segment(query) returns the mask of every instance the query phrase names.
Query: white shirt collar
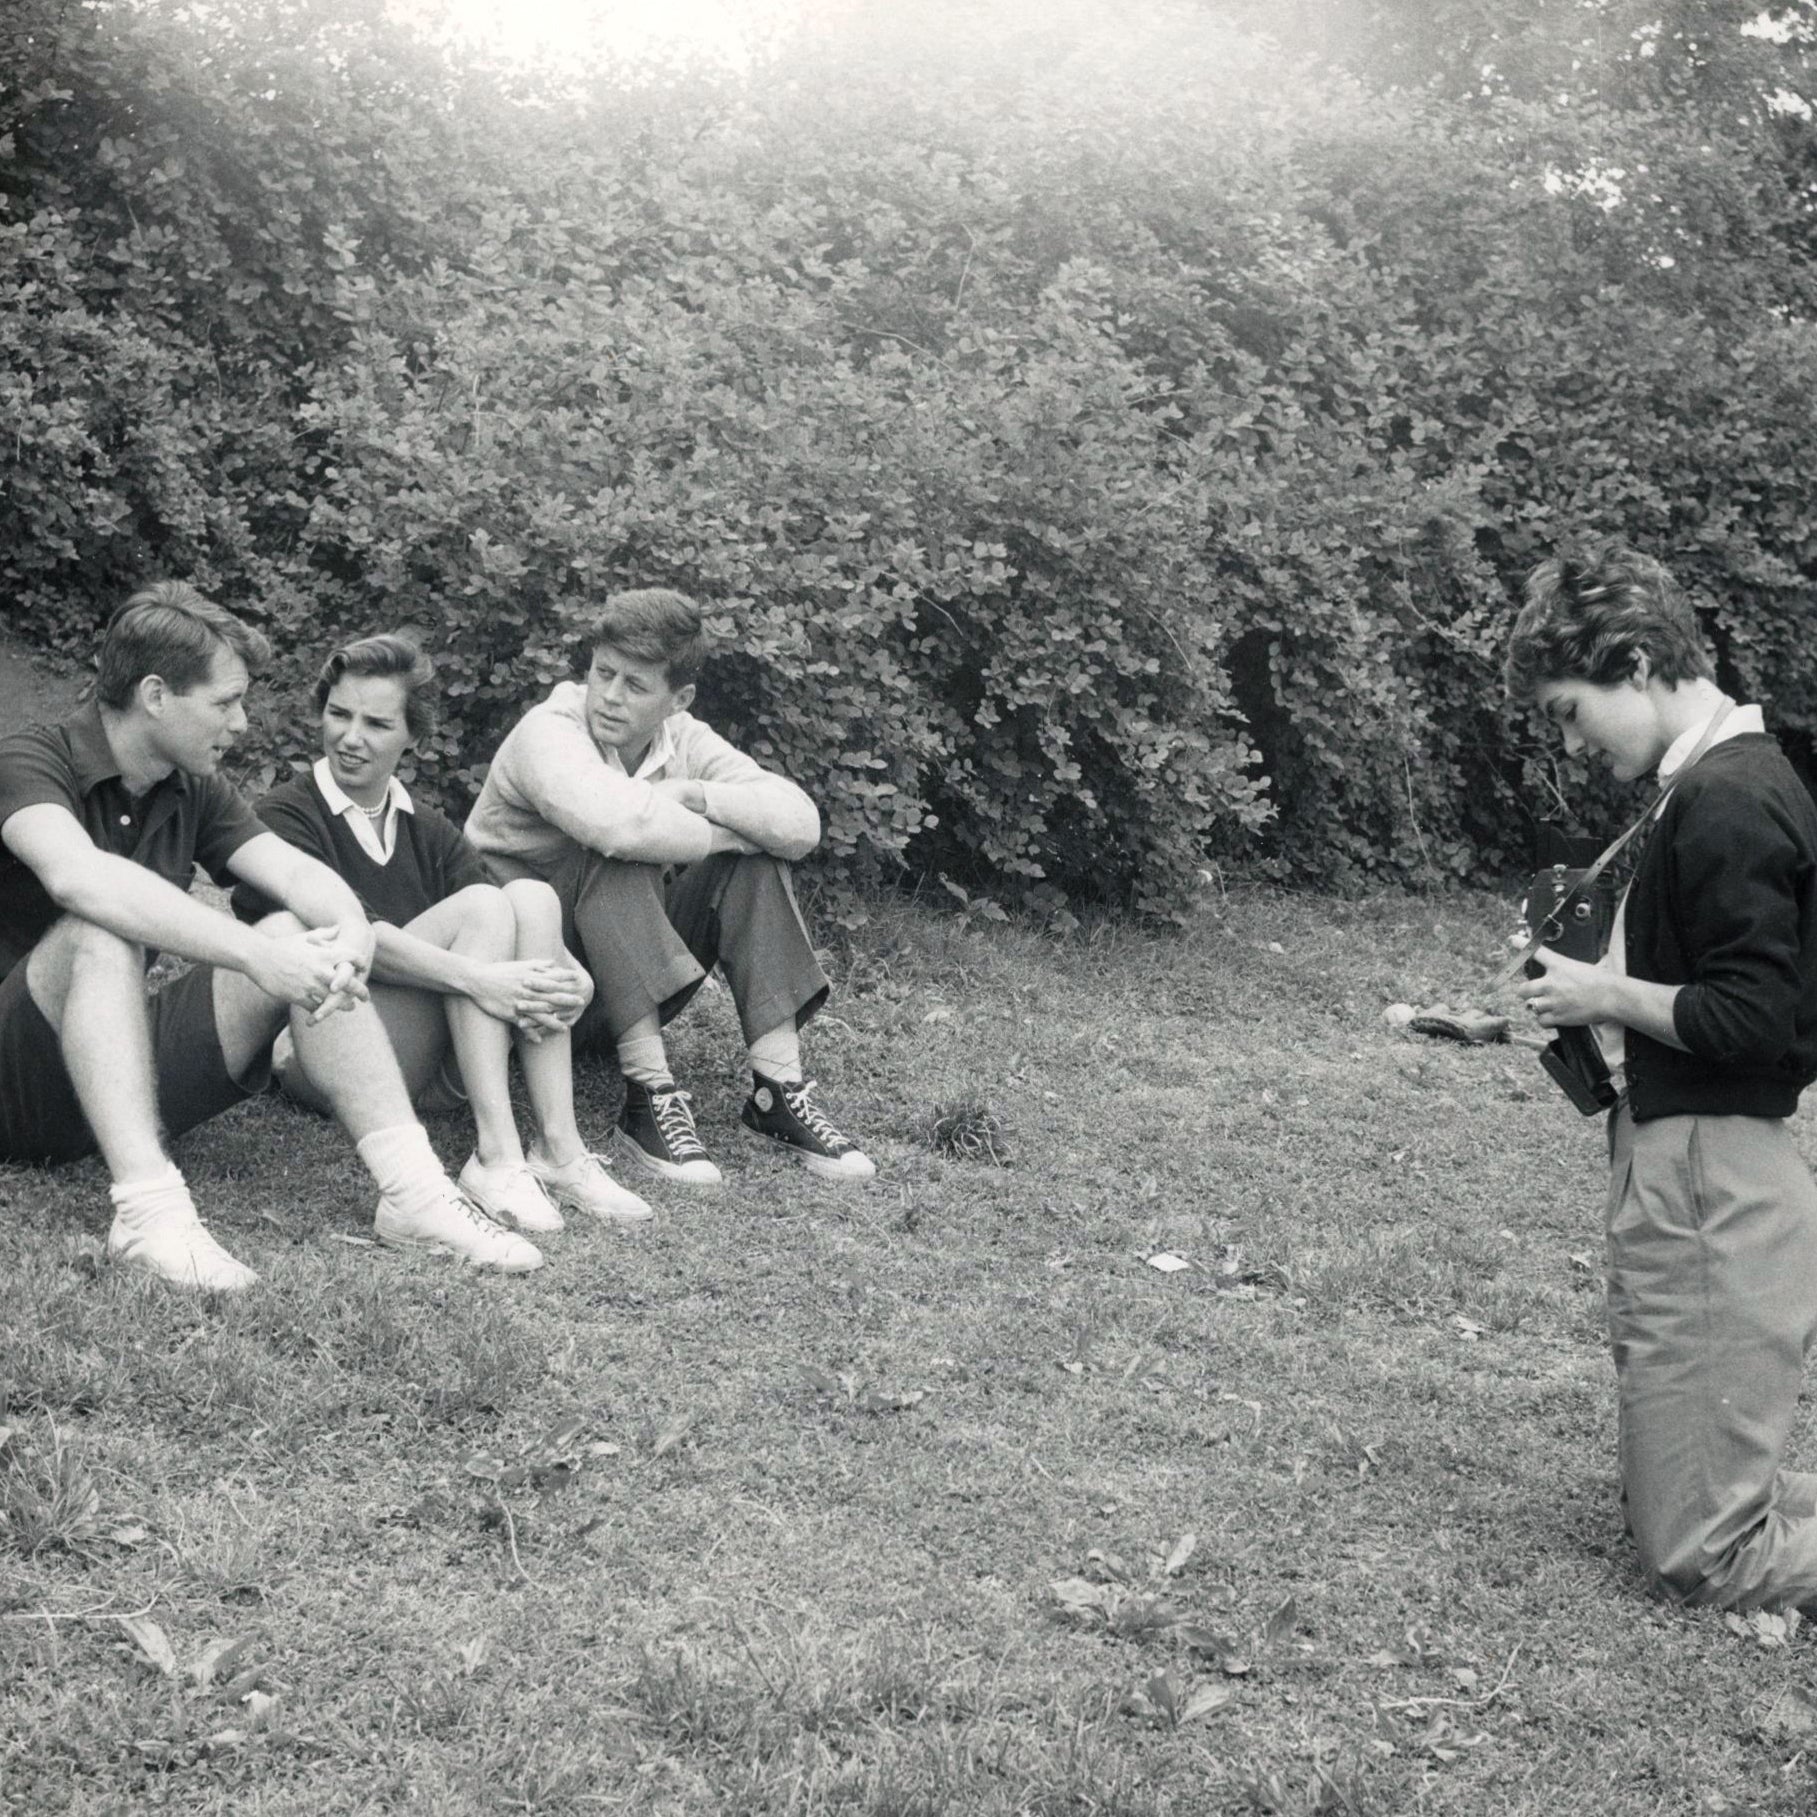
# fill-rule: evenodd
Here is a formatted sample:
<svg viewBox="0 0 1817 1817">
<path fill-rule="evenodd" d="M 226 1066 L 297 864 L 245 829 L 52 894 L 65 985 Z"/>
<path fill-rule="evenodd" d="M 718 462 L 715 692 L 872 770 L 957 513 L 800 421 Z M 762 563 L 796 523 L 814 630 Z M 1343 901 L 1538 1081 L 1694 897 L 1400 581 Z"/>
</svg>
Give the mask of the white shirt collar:
<svg viewBox="0 0 1817 1817">
<path fill-rule="evenodd" d="M 1689 728 L 1673 741 L 1660 760 L 1657 774 L 1662 785 L 1674 775 L 1695 748 L 1709 724 L 1721 708 L 1720 704 L 1693 727 Z M 1762 709 L 1758 704 L 1736 704 L 1712 741 L 1712 746 L 1742 735 L 1765 733 Z"/>
<path fill-rule="evenodd" d="M 323 757 L 315 760 L 312 773 L 317 786 L 332 813 L 343 816 L 352 814 L 371 819 L 385 816 L 370 816 L 342 790 L 333 777 L 327 759 Z M 405 787 L 395 774 L 389 779 L 384 806 L 387 812 L 414 812 L 413 803 Z"/>
<path fill-rule="evenodd" d="M 656 775 L 674 760 L 678 749 L 675 726 L 677 715 L 671 715 L 660 723 L 636 769 L 628 773 L 638 780 L 646 780 Z M 607 753 L 608 760 L 623 770 L 625 766 L 621 754 L 614 748 Z"/>
</svg>

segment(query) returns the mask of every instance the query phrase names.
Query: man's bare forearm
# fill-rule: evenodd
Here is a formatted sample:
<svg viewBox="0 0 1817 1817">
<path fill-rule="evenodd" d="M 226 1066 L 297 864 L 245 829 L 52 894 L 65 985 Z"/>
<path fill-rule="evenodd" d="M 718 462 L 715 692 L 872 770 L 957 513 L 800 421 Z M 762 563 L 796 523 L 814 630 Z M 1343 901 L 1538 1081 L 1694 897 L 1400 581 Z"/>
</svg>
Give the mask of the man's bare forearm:
<svg viewBox="0 0 1817 1817">
<path fill-rule="evenodd" d="M 259 934 L 223 912 L 201 902 L 146 867 L 98 850 L 91 861 L 58 890 L 54 898 L 63 911 L 137 944 L 198 963 L 245 972 Z"/>
</svg>

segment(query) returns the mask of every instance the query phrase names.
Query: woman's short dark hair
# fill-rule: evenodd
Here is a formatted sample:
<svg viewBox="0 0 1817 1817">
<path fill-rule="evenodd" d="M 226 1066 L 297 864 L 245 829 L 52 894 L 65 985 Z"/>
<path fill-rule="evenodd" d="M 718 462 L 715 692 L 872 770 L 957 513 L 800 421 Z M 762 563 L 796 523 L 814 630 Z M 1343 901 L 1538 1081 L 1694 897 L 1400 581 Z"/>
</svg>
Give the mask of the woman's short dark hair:
<svg viewBox="0 0 1817 1817">
<path fill-rule="evenodd" d="M 137 591 L 109 617 L 97 655 L 96 695 L 103 707 L 124 711 L 141 681 L 156 674 L 176 693 L 188 693 L 207 681 L 218 650 L 224 645 L 237 654 L 251 675 L 259 673 L 270 659 L 270 644 L 261 632 L 207 598 L 189 583 L 165 580 Z"/>
<path fill-rule="evenodd" d="M 366 637 L 332 651 L 318 674 L 313 695 L 316 712 L 321 714 L 335 685 L 345 677 L 398 679 L 403 685 L 406 724 L 412 741 L 419 744 L 435 731 L 437 712 L 434 663 L 414 641 L 402 634 L 388 633 Z"/>
<path fill-rule="evenodd" d="M 1544 682 L 1575 679 L 1606 686 L 1630 678 L 1640 655 L 1647 656 L 1650 674 L 1669 684 L 1714 676 L 1714 666 L 1689 600 L 1661 563 L 1616 540 L 1596 543 L 1580 553 L 1551 559 L 1534 568 L 1525 585 L 1525 601 L 1514 627 L 1503 670 L 1510 694 L 1529 698 Z"/>
<path fill-rule="evenodd" d="M 680 592 L 660 587 L 623 591 L 609 596 L 589 629 L 589 651 L 609 646 L 640 661 L 661 663 L 672 691 L 697 681 L 707 648 L 700 605 Z"/>
</svg>

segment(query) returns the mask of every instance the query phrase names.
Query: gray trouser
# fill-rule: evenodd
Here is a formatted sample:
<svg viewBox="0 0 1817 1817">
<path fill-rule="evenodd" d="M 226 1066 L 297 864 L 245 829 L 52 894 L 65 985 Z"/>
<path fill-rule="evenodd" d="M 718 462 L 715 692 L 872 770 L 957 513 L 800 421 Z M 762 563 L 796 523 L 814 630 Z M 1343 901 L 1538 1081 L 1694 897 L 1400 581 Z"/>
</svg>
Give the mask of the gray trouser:
<svg viewBox="0 0 1817 1817">
<path fill-rule="evenodd" d="M 799 1028 L 824 1004 L 829 988 L 796 903 L 789 865 L 768 855 L 712 854 L 665 881 L 662 867 L 607 859 L 579 847 L 549 879 L 563 906 L 566 942 L 588 967 L 597 988 L 588 1016 L 613 1042 L 652 1012 L 665 1024 L 685 1006 L 716 962 L 724 971 L 748 1043 L 791 1020 Z"/>
<path fill-rule="evenodd" d="M 1619 1393 L 1621 1474 L 1629 1519 L 1644 1567 L 1659 1588 L 1682 1600 L 1743 1609 L 1817 1602 L 1817 1477 L 1780 1468 L 1799 1400 L 1804 1355 L 1817 1332 L 1817 1190 L 1789 1131 L 1780 1120 L 1737 1116 L 1672 1116 L 1635 1124 L 1624 1102 L 1611 1118 L 1607 1309 Z"/>
</svg>

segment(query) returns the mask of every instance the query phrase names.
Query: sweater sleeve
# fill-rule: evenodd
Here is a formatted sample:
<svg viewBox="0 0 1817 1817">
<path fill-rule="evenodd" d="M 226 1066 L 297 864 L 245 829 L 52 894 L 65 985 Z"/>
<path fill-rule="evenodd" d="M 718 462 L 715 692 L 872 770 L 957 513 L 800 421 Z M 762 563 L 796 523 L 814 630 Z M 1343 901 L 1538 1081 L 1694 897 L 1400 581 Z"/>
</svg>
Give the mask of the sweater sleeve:
<svg viewBox="0 0 1817 1817">
<path fill-rule="evenodd" d="M 794 781 L 766 769 L 703 722 L 689 717 L 681 729 L 677 766 L 679 774 L 702 783 L 708 819 L 744 837 L 764 851 L 791 863 L 805 857 L 819 842 L 821 828 L 818 811 L 812 799 Z"/>
<path fill-rule="evenodd" d="M 648 783 L 635 780 L 605 761 L 584 727 L 566 714 L 539 710 L 522 721 L 510 739 L 508 784 L 540 817 L 583 846 L 608 858 L 647 863 L 693 862 L 706 855 L 712 831 L 706 820 L 658 794 Z"/>
<path fill-rule="evenodd" d="M 1804 853 L 1779 803 L 1769 794 L 1713 778 L 1705 787 L 1687 787 L 1672 834 L 1671 912 L 1682 935 L 1691 980 L 1680 989 L 1673 1008 L 1674 1030 L 1691 1054 L 1720 1064 L 1769 1065 L 1781 1058 L 1794 1039 L 1796 1010 L 1801 999 L 1799 889 L 1808 886 Z"/>
</svg>

